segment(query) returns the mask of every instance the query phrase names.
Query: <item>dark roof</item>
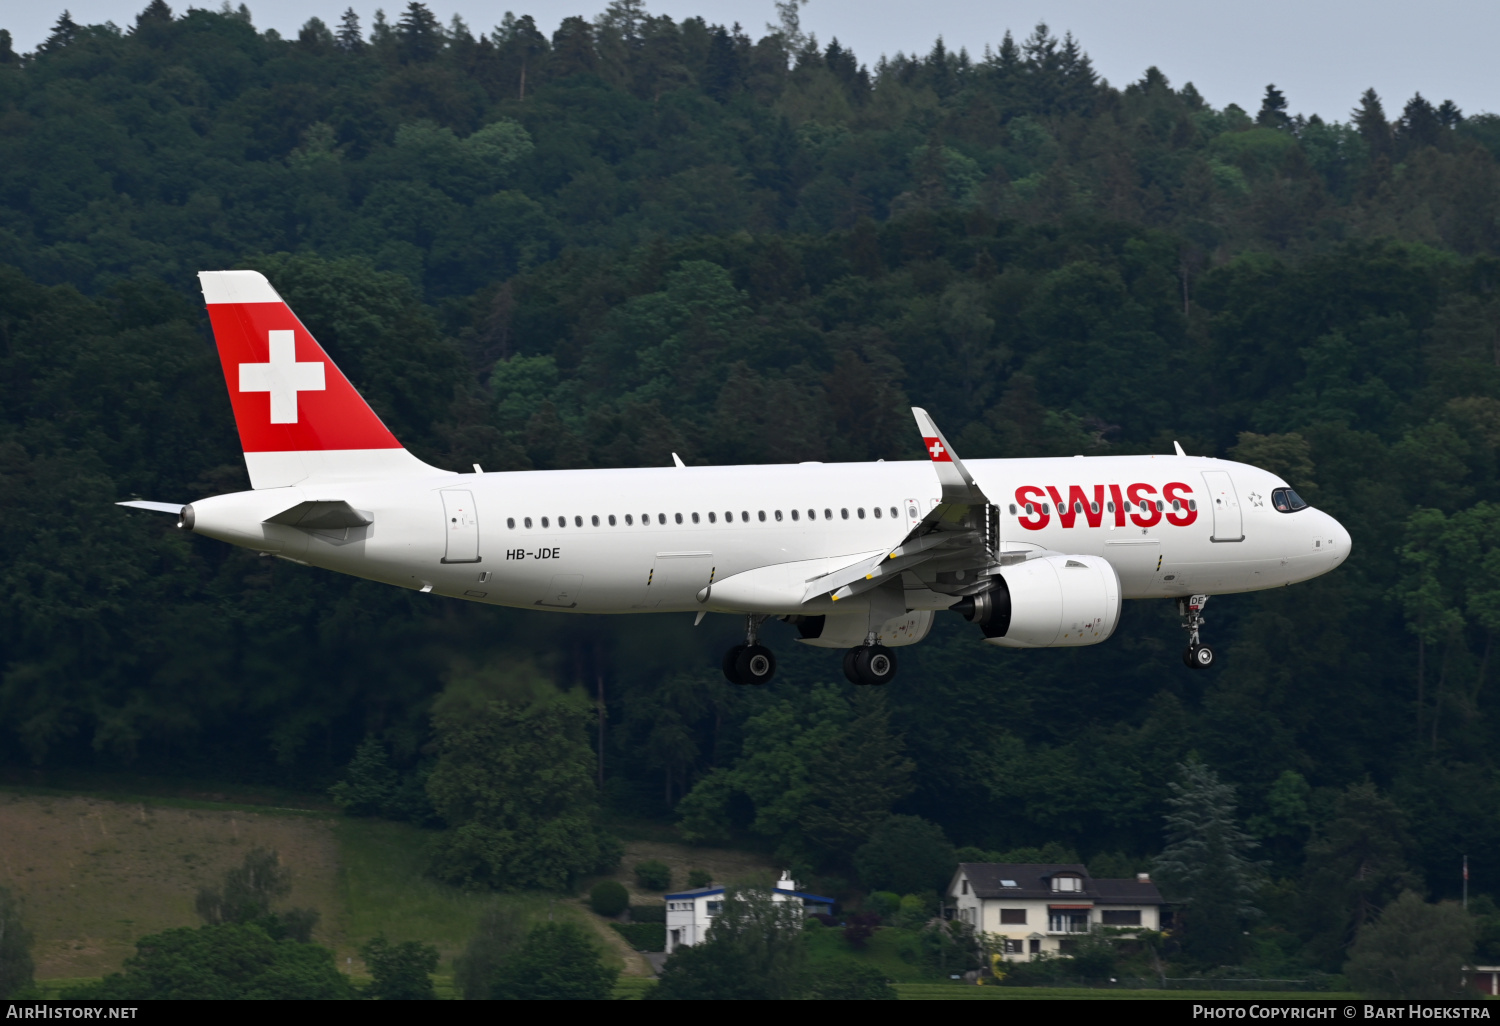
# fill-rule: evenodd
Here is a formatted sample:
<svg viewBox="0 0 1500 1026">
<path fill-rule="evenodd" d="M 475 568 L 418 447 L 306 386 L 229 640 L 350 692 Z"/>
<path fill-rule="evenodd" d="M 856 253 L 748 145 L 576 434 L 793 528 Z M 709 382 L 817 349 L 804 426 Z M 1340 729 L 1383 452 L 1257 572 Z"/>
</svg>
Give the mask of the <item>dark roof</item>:
<svg viewBox="0 0 1500 1026">
<path fill-rule="evenodd" d="M 725 889 L 722 885 L 717 887 L 712 886 L 667 894 L 663 895 L 664 900 L 688 900 L 725 893 Z M 831 905 L 836 901 L 832 897 L 817 895 L 812 893 L 775 888 L 773 893 L 795 896 L 814 903 Z"/>
<path fill-rule="evenodd" d="M 959 875 L 967 876 L 975 896 L 986 899 L 1000 899 L 1008 897 L 1034 900 L 1076 898 L 1111 904 L 1164 904 L 1159 891 L 1153 883 L 1125 879 L 1095 880 L 1090 877 L 1084 864 L 961 863 L 950 887 L 950 896 L 954 896 Z M 1081 876 L 1083 889 L 1076 892 L 1057 892 L 1052 890 L 1051 878 L 1060 874 Z M 1007 881 L 1013 881 L 1016 886 L 1004 886 Z"/>
</svg>

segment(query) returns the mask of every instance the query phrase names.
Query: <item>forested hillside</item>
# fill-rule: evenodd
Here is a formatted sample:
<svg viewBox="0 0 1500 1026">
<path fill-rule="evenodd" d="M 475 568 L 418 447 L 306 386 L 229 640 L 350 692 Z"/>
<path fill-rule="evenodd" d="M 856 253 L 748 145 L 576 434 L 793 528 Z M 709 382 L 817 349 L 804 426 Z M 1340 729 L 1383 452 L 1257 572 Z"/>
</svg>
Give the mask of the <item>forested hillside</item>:
<svg viewBox="0 0 1500 1026">
<path fill-rule="evenodd" d="M 1500 119 L 1420 97 L 1390 104 L 1351 83 L 1350 111 L 1294 120 L 1274 86 L 1257 112 L 1218 107 L 1154 67 L 1126 86 L 1100 82 L 1079 42 L 1037 29 L 978 54 L 872 57 L 801 36 L 794 13 L 761 38 L 692 18 L 678 24 L 628 0 L 542 36 L 527 16 L 478 33 L 412 2 L 394 23 L 308 23 L 295 40 L 256 30 L 247 9 L 177 13 L 155 0 L 125 29 L 60 22 L 34 55 L 0 40 L 0 760 L 7 772 L 122 769 L 327 789 L 367 738 L 351 808 L 459 825 L 454 783 L 466 709 L 482 695 L 523 695 L 568 762 L 579 837 L 593 813 L 685 823 L 688 835 L 756 843 L 846 889 L 861 885 L 852 852 L 892 811 L 936 822 L 954 843 L 993 851 L 1052 844 L 1123 875 L 1157 853 L 1175 765 L 1199 757 L 1239 790 L 1240 815 L 1270 861 L 1266 926 L 1309 963 L 1337 970 L 1354 925 L 1408 884 L 1453 897 L 1467 852 L 1474 893 L 1500 894 L 1500 737 L 1492 644 L 1500 616 Z M 110 505 L 135 496 L 175 502 L 248 486 L 194 273 L 224 266 L 262 269 L 402 440 L 434 464 L 486 470 L 711 463 L 915 458 L 911 404 L 928 407 L 965 457 L 1191 451 L 1272 468 L 1350 528 L 1355 554 L 1333 575 L 1274 593 L 1216 598 L 1207 609 L 1220 665 L 1194 674 L 1177 659 L 1184 638 L 1167 603 L 1132 603 L 1110 643 L 1081 651 L 996 652 L 955 616 L 904 658 L 900 680 L 882 691 L 844 687 L 836 659 L 772 638 L 785 662 L 772 688 L 734 688 L 717 673 L 717 653 L 741 625 L 674 618 L 575 618 L 473 608 L 292 565 L 175 532 L 170 520 Z M 497 884 L 556 880 L 556 869 L 503 870 L 452 872 Z M 534 663 L 572 695 L 541 699 L 514 667 Z"/>
</svg>

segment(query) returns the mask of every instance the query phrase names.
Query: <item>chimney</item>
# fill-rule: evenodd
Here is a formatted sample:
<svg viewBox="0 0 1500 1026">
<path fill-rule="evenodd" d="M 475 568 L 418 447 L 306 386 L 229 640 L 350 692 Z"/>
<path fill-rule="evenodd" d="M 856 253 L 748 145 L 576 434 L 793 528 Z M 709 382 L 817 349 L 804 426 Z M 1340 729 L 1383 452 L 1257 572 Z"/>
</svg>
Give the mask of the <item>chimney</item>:
<svg viewBox="0 0 1500 1026">
<path fill-rule="evenodd" d="M 1150 874 L 1146 872 L 1140 872 L 1136 874 L 1136 881 L 1143 884 L 1150 883 Z"/>
</svg>

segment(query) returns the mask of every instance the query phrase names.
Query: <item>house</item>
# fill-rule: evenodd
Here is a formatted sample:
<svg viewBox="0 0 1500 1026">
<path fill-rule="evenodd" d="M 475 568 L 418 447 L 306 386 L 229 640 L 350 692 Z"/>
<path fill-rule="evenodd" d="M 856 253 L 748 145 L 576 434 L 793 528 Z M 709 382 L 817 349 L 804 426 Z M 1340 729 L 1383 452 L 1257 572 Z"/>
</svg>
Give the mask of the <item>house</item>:
<svg viewBox="0 0 1500 1026">
<path fill-rule="evenodd" d="M 1467 984 L 1483 994 L 1491 996 L 1500 996 L 1500 966 L 1471 966 L 1464 969 L 1464 979 Z"/>
<path fill-rule="evenodd" d="M 1163 899 L 1147 873 L 1132 879 L 1093 879 L 1082 864 L 960 863 L 947 892 L 958 920 L 971 924 L 978 933 L 999 937 L 1004 958 L 1013 962 L 1043 952 L 1066 952 L 1072 938 L 1098 927 L 1160 929 Z"/>
<path fill-rule="evenodd" d="M 691 946 L 706 939 L 709 927 L 722 908 L 725 888 L 712 886 L 666 894 L 666 952 L 669 956 L 678 946 Z M 773 901 L 798 903 L 809 914 L 831 912 L 834 899 L 801 891 L 788 872 L 784 872 L 772 892 Z"/>
</svg>

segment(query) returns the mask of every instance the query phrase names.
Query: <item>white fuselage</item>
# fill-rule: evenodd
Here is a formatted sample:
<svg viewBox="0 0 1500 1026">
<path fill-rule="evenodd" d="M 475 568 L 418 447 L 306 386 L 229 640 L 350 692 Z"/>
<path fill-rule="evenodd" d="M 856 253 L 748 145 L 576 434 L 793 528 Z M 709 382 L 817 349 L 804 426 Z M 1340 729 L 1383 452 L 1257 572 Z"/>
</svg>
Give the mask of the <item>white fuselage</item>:
<svg viewBox="0 0 1500 1026">
<path fill-rule="evenodd" d="M 829 611 L 800 603 L 801 582 L 897 545 L 937 501 L 940 491 L 931 462 L 882 462 L 452 474 L 260 490 L 195 501 L 195 532 L 228 542 L 351 575 L 488 604 L 588 613 L 708 610 L 789 614 Z M 1271 473 L 1243 464 L 1181 455 L 968 461 L 974 480 L 998 507 L 1001 551 L 1043 550 L 1101 556 L 1114 565 L 1125 598 L 1223 594 L 1279 587 L 1324 574 L 1348 557 L 1350 537 L 1335 519 L 1313 508 L 1285 514 L 1273 508 L 1269 495 L 1286 484 Z M 312 531 L 262 522 L 304 500 L 343 500 L 371 519 L 367 526 Z M 944 608 L 955 599 L 908 586 L 911 608 Z M 786 568 L 771 586 L 758 591 L 730 584 L 772 567 Z"/>
</svg>

